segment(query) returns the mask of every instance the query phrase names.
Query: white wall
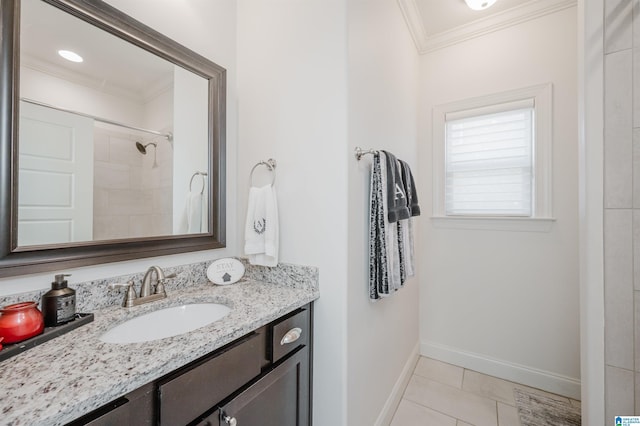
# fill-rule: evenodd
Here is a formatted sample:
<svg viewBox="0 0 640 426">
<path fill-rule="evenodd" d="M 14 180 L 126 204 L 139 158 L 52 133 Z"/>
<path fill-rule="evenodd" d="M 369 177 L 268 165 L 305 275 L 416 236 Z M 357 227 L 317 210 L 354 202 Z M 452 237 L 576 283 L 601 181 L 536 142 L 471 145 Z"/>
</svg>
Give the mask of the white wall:
<svg viewBox="0 0 640 426">
<path fill-rule="evenodd" d="M 262 0 L 239 0 L 238 5 L 238 66 L 240 134 L 238 160 L 239 216 L 245 217 L 250 170 L 257 161 L 272 157 L 277 160 L 277 181 L 280 227 L 280 261 L 318 266 L 320 270 L 320 299 L 315 303 L 314 391 L 314 424 L 319 425 L 346 425 L 346 323 L 348 272 L 347 252 L 348 216 L 347 162 L 354 161 L 347 151 L 347 84 L 346 5 L 344 0 L 281 0 L 266 2 Z M 238 235 L 243 238 L 244 221 L 238 221 Z"/>
<path fill-rule="evenodd" d="M 236 65 L 236 3 L 223 0 L 213 0 L 207 1 L 187 0 L 179 2 L 168 0 L 140 0 L 133 2 L 125 0 L 107 0 L 108 3 L 227 69 L 227 245 L 225 249 L 204 251 L 85 267 L 65 270 L 73 275 L 69 281 L 71 286 L 76 282 L 80 282 L 136 272 L 144 271 L 148 266 L 155 264 L 164 267 L 197 262 L 237 254 L 236 241 L 236 172 L 237 116 Z M 36 289 L 49 288 L 54 274 L 62 271 L 44 273 L 0 279 L 0 295 L 7 295 Z M 190 25 L 180 25 L 186 22 Z"/>
<path fill-rule="evenodd" d="M 426 214 L 421 219 L 423 246 L 421 261 L 420 336 L 422 353 L 502 377 L 579 398 L 580 356 L 579 338 L 577 136 L 577 44 L 576 9 L 572 8 L 427 54 L 421 58 L 420 97 L 420 137 L 421 199 Z M 426 171 L 431 169 L 431 115 L 434 105 L 549 82 L 553 84 L 553 215 L 557 219 L 550 232 L 521 232 L 441 229 L 433 227 L 429 217 L 431 209 L 432 178 Z"/>
<path fill-rule="evenodd" d="M 348 426 L 388 424 L 417 359 L 418 339 L 418 278 L 408 279 L 404 288 L 391 297 L 372 303 L 368 297 L 368 214 L 371 156 L 367 155 L 357 162 L 353 154 L 355 146 L 388 150 L 409 163 L 416 179 L 420 179 L 417 168 L 417 124 L 416 120 L 418 68 L 418 55 L 397 3 L 386 0 L 349 0 L 349 146 L 340 155 L 348 159 L 349 185 L 349 269 L 347 323 L 348 327 L 347 392 Z"/>
</svg>

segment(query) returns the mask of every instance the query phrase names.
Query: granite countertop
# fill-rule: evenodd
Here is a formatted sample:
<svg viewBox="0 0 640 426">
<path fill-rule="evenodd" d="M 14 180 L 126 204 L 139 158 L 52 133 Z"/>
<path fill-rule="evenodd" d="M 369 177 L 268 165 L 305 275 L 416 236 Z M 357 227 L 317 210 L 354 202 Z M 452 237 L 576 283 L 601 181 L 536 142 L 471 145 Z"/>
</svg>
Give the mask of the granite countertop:
<svg viewBox="0 0 640 426">
<path fill-rule="evenodd" d="M 8 425 L 61 425 L 81 416 L 214 350 L 318 298 L 319 294 L 317 287 L 282 285 L 250 279 L 227 286 L 215 286 L 209 283 L 198 285 L 169 294 L 167 299 L 131 308 L 113 307 L 95 310 L 95 321 L 0 363 L 0 382 L 3 388 L 0 400 L 0 423 Z M 209 325 L 182 335 L 143 343 L 125 344 L 102 343 L 98 337 L 108 329 L 131 318 L 162 308 L 197 302 L 213 302 L 225 304 L 233 309 L 226 317 Z"/>
</svg>

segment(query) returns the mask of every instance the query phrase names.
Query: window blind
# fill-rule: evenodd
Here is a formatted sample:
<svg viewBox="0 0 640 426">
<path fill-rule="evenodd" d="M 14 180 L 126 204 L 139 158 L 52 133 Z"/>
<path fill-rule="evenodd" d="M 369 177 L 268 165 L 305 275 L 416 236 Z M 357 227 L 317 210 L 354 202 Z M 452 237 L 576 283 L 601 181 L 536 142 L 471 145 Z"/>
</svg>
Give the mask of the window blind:
<svg viewBox="0 0 640 426">
<path fill-rule="evenodd" d="M 532 198 L 534 181 L 533 171 L 534 109 L 517 104 L 514 109 L 478 115 L 466 114 L 461 118 L 447 118 L 446 125 L 445 162 L 445 215 L 527 216 L 532 216 L 533 206 Z"/>
</svg>

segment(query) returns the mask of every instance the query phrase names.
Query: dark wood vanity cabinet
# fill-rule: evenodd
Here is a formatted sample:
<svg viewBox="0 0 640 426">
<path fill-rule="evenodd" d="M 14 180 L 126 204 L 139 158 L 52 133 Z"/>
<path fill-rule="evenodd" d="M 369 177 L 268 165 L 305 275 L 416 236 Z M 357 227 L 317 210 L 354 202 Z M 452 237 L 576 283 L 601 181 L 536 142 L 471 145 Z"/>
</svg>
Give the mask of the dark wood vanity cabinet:
<svg viewBox="0 0 640 426">
<path fill-rule="evenodd" d="M 307 305 L 205 356 L 86 415 L 70 424 L 100 426 L 108 425 L 221 426 L 311 426 L 312 305 Z"/>
</svg>

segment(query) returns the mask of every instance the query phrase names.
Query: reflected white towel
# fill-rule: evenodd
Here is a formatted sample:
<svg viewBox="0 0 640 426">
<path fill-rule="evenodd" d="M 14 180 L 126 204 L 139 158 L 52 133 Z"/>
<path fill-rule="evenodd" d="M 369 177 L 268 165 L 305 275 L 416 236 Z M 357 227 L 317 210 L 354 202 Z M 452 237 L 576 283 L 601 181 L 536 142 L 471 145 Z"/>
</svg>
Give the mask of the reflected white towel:
<svg viewBox="0 0 640 426">
<path fill-rule="evenodd" d="M 189 192 L 187 195 L 186 206 L 187 229 L 187 233 L 202 233 L 202 218 L 203 198 L 202 194 L 198 193 L 193 193 Z"/>
<path fill-rule="evenodd" d="M 245 228 L 245 252 L 249 257 L 249 264 L 273 267 L 278 265 L 279 228 L 276 191 L 274 185 L 268 185 L 260 188 L 254 187 L 250 188 L 246 221 Z"/>
</svg>

